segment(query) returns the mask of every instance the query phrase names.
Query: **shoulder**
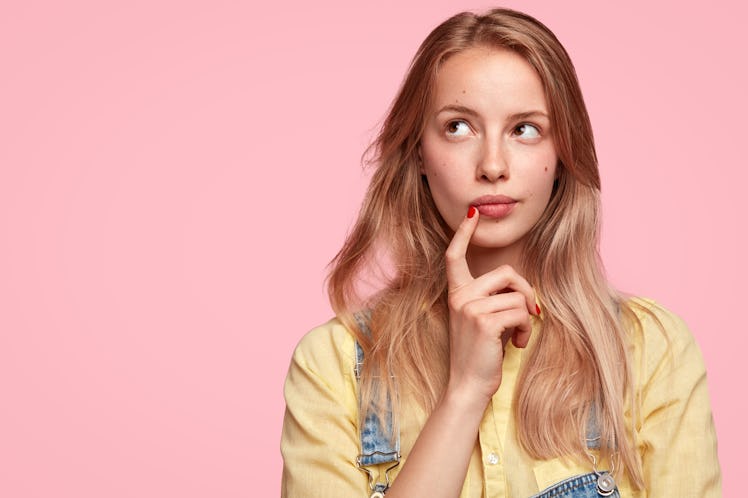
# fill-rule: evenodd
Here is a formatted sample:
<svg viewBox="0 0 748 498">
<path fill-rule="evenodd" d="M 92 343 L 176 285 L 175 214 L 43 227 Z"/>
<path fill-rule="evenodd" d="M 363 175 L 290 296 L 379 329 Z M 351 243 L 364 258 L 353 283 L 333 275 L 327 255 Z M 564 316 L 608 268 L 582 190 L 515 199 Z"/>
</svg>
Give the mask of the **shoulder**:
<svg viewBox="0 0 748 498">
<path fill-rule="evenodd" d="M 639 378 L 645 382 L 653 377 L 684 368 L 696 372 L 704 369 L 700 350 L 686 322 L 678 315 L 652 299 L 641 297 L 628 298 L 626 303 L 636 319 L 632 327 L 631 339 L 636 365 L 639 371 Z"/>
<path fill-rule="evenodd" d="M 325 378 L 344 377 L 352 375 L 355 364 L 355 340 L 352 333 L 336 317 L 327 322 L 312 329 L 304 335 L 295 348 L 292 359 L 292 367 L 296 366 Z"/>
<path fill-rule="evenodd" d="M 631 297 L 625 302 L 636 318 L 634 328 L 638 329 L 639 340 L 644 342 L 651 347 L 668 347 L 672 348 L 683 347 L 694 342 L 694 338 L 684 320 L 678 315 L 652 299 L 644 297 Z"/>
</svg>

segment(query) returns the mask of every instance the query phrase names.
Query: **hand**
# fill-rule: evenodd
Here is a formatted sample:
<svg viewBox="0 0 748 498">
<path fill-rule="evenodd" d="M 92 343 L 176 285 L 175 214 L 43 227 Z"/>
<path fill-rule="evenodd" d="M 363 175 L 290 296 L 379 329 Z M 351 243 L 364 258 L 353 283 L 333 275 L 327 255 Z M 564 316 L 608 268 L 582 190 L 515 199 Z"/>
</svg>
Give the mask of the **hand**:
<svg viewBox="0 0 748 498">
<path fill-rule="evenodd" d="M 475 210 L 472 218 L 464 217 L 445 253 L 448 289 L 450 349 L 450 377 L 447 389 L 467 395 L 471 399 L 487 403 L 500 386 L 504 346 L 510 337 L 516 347 L 526 347 L 531 331 L 530 314 L 537 314 L 537 310 L 534 292 L 528 282 L 509 265 L 503 265 L 477 278 L 471 275 L 466 258 L 466 251 L 479 219 L 479 213 Z"/>
</svg>

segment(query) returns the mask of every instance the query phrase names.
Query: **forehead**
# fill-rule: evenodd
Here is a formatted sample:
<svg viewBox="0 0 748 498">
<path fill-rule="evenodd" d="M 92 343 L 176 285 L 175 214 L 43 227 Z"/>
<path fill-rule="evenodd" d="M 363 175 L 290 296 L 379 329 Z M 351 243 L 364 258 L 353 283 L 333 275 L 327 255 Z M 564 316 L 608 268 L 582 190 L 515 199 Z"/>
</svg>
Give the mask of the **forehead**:
<svg viewBox="0 0 748 498">
<path fill-rule="evenodd" d="M 485 47 L 474 47 L 453 55 L 442 63 L 437 73 L 431 107 L 438 109 L 445 105 L 456 103 L 489 111 L 494 110 L 498 107 L 504 108 L 511 107 L 513 112 L 521 112 L 532 106 L 536 110 L 547 111 L 545 94 L 541 79 L 535 70 L 522 56 L 508 49 Z"/>
</svg>

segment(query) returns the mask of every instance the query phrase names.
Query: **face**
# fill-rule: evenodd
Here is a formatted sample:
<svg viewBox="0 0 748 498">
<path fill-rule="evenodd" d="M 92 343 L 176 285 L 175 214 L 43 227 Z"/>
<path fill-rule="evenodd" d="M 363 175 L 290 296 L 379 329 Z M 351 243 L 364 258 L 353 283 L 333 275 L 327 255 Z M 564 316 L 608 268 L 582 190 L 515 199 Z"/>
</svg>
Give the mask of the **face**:
<svg viewBox="0 0 748 498">
<path fill-rule="evenodd" d="M 443 63 L 437 75 L 434 98 L 426 116 L 426 124 L 419 150 L 422 160 L 421 173 L 426 176 L 435 204 L 446 223 L 455 231 L 471 206 L 475 206 L 480 213 L 479 224 L 471 240 L 471 245 L 489 249 L 520 247 L 524 238 L 540 217 L 549 201 L 556 173 L 557 156 L 551 132 L 545 96 L 540 78 L 532 67 L 520 56 L 508 50 L 483 47 L 475 47 L 452 56 Z"/>
</svg>

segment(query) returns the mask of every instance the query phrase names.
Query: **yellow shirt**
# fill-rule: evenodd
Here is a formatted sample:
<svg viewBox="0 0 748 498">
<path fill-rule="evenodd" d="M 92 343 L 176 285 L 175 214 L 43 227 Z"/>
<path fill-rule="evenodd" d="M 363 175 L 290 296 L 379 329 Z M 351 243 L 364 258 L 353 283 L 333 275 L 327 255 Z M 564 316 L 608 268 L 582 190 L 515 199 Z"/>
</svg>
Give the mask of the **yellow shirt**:
<svg viewBox="0 0 748 498">
<path fill-rule="evenodd" d="M 707 390 L 706 375 L 700 351 L 686 325 L 681 319 L 649 300 L 634 298 L 653 311 L 666 328 L 667 339 L 648 314 L 640 314 L 645 333 L 632 335 L 636 397 L 641 400 L 636 437 L 637 447 L 642 459 L 646 490 L 634 492 L 629 482 L 618 471 L 615 476 L 621 497 L 721 497 L 721 480 L 715 432 Z M 304 497 L 349 498 L 370 496 L 367 477 L 356 465 L 355 460 L 360 451 L 358 420 L 358 388 L 354 373 L 355 345 L 353 336 L 338 320 L 334 319 L 310 331 L 300 342 L 293 355 L 285 385 L 286 410 L 281 441 L 283 459 L 282 496 L 291 498 Z M 501 385 L 485 412 L 460 498 L 495 497 L 529 497 L 566 478 L 592 472 L 592 462 L 583 465 L 560 458 L 544 461 L 534 460 L 524 452 L 515 437 L 512 404 L 513 393 L 524 350 L 515 348 L 510 341 L 506 346 Z M 404 464 L 427 418 L 421 409 L 407 406 L 399 419 L 402 457 L 399 467 L 389 473 L 393 478 Z M 533 316 L 533 330 L 537 333 L 539 323 Z"/>
</svg>

